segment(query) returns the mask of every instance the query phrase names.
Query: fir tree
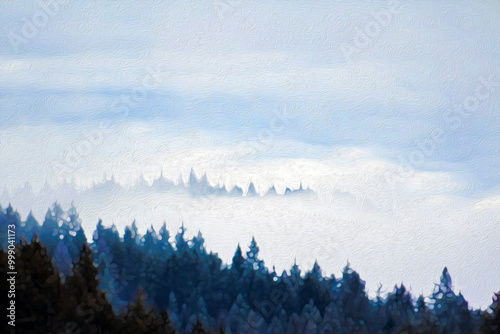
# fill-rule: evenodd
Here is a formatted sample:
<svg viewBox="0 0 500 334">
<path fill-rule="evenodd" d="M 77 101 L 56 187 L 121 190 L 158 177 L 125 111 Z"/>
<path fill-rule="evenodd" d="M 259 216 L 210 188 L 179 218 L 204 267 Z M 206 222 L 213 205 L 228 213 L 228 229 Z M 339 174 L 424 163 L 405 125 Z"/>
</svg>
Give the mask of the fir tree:
<svg viewBox="0 0 500 334">
<path fill-rule="evenodd" d="M 183 226 L 175 237 L 175 250 L 169 242 L 170 236 L 164 225 L 157 234 L 152 227 L 141 238 L 135 224 L 126 229 L 122 240 L 115 227 L 105 228 L 100 220 L 93 235 L 92 252 L 86 244 L 83 232 L 78 215 L 73 206 L 66 214 L 57 203 L 48 211 L 44 225 L 38 227 L 34 218 L 27 217 L 27 223 L 19 225 L 29 230 L 38 230 L 43 236 L 41 243 L 34 235 L 30 245 L 23 241 L 16 254 L 18 276 L 16 300 L 30 300 L 30 303 L 17 303 L 16 328 L 21 333 L 175 333 L 174 328 L 203 332 L 220 327 L 216 332 L 279 333 L 447 333 L 497 333 L 499 328 L 499 293 L 495 296 L 489 312 L 471 310 L 462 293 L 454 293 L 450 274 L 446 267 L 428 304 L 421 295 L 413 305 L 411 296 L 403 285 L 399 286 L 384 300 L 380 295 L 373 301 L 365 293 L 365 284 L 348 264 L 338 280 L 333 275 L 325 278 L 317 262 L 303 278 L 297 264 L 279 277 L 275 270 L 269 272 L 258 257 L 259 249 L 253 238 L 245 259 L 238 245 L 231 266 L 224 266 L 217 254 L 207 253 L 201 233 L 186 242 Z M 20 224 L 20 216 L 10 207 L 0 210 L 0 223 Z M 71 248 L 81 242 L 82 246 L 77 259 L 71 262 Z M 0 271 L 6 273 L 6 253 L 0 250 Z M 116 305 L 126 302 L 129 307 L 115 308 L 118 315 L 114 314 L 109 301 Z M 0 292 L 5 295 L 8 287 L 5 281 L 0 283 Z M 61 283 L 60 272 L 55 265 L 63 269 L 65 280 Z M 51 246 L 45 249 L 45 241 Z M 5 306 L 2 298 L 0 305 Z"/>
<path fill-rule="evenodd" d="M 61 321 L 71 321 L 75 323 L 77 327 L 86 333 L 112 333 L 114 328 L 116 328 L 116 320 L 111 306 L 105 297 L 105 293 L 98 289 L 99 283 L 97 279 L 98 272 L 97 268 L 93 265 L 91 257 L 91 251 L 88 246 L 84 244 L 80 253 L 79 261 L 74 263 L 73 268 L 73 274 L 68 276 L 64 286 L 64 308 L 65 312 L 62 316 Z"/>
<path fill-rule="evenodd" d="M 467 304 L 467 303 L 461 294 L 457 295 L 454 293 L 452 285 L 452 280 L 447 268 L 445 267 L 440 279 L 440 283 L 436 285 L 435 290 L 432 296 L 433 304 L 433 309 L 436 319 L 436 325 L 439 333 L 452 333 L 459 330 L 463 333 L 471 333 L 473 325 L 472 322 L 472 316 Z"/>
<path fill-rule="evenodd" d="M 16 300 L 19 301 L 16 305 L 16 332 L 23 333 L 48 333 L 57 330 L 61 330 L 63 326 L 56 320 L 63 309 L 62 302 L 63 297 L 61 283 L 59 273 L 54 267 L 50 257 L 46 248 L 41 245 L 37 240 L 36 234 L 32 240 L 31 244 L 21 241 L 20 249 L 17 253 L 16 260 L 17 273 L 16 282 Z"/>
<path fill-rule="evenodd" d="M 129 304 L 128 311 L 122 318 L 123 332 L 133 334 L 149 333 L 162 334 L 171 334 L 175 333 L 173 327 L 171 327 L 168 315 L 166 311 L 156 312 L 153 307 L 149 310 L 147 310 L 144 304 L 146 298 L 142 289 L 140 287 L 136 294 L 135 302 Z"/>
<path fill-rule="evenodd" d="M 253 236 L 251 243 L 247 252 L 247 258 L 245 259 L 244 266 L 247 270 L 252 271 L 260 272 L 264 273 L 265 269 L 264 262 L 258 258 L 259 251 L 259 247 L 258 247 L 254 237 Z"/>
<path fill-rule="evenodd" d="M 490 307 L 490 312 L 492 313 L 486 312 L 483 315 L 483 322 L 481 325 L 481 333 L 488 334 L 500 333 L 500 290 L 493 298 L 493 302 Z"/>
<path fill-rule="evenodd" d="M 198 318 L 196 323 L 192 330 L 191 330 L 190 334 L 205 334 L 207 333 L 204 329 L 202 324 L 199 318 Z"/>
</svg>

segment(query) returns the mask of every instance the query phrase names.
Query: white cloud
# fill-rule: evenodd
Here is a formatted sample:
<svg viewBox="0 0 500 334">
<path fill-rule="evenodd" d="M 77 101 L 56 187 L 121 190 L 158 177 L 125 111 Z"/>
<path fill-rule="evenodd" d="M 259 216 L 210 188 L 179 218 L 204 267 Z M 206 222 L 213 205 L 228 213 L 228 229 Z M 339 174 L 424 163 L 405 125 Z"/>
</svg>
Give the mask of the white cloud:
<svg viewBox="0 0 500 334">
<path fill-rule="evenodd" d="M 66 126 L 40 126 L 1 130 L 0 136 L 11 140 L 0 144 L 1 155 L 8 157 L 12 164 L 2 164 L 0 168 L 2 196 L 0 202 L 4 205 L 10 202 L 25 215 L 32 208 L 39 219 L 56 199 L 67 206 L 74 201 L 82 215 L 87 233 L 91 234 L 99 217 L 107 224 L 116 223 L 120 230 L 135 218 L 143 232 L 151 224 L 158 227 L 165 219 L 173 232 L 183 220 L 192 234 L 199 229 L 203 232 L 209 247 L 229 261 L 237 241 L 246 246 L 251 235 L 255 235 L 262 249 L 262 257 L 280 270 L 289 267 L 295 256 L 305 269 L 310 268 L 316 257 L 326 271 L 338 273 L 348 259 L 367 281 L 370 291 L 375 291 L 379 282 L 389 286 L 403 281 L 417 293 L 431 291 L 434 277 L 446 266 L 452 271 L 455 283 L 474 306 L 487 306 L 492 292 L 500 283 L 498 269 L 491 265 L 499 256 L 496 241 L 500 226 L 494 223 L 500 213 L 498 206 L 491 211 L 478 211 L 478 201 L 459 196 L 467 184 L 453 173 L 421 171 L 380 158 L 368 149 L 355 147 L 321 148 L 310 145 L 270 140 L 264 147 L 265 154 L 257 149 L 263 143 L 241 142 L 235 145 L 230 138 L 202 132 L 180 133 L 161 123 L 126 123 L 119 125 L 86 155 L 77 159 L 77 167 L 66 175 L 74 184 L 61 184 L 62 180 L 51 176 L 50 162 L 64 157 L 64 151 L 81 141 L 81 133 L 94 127 L 90 124 L 73 129 Z M 209 185 L 246 188 L 251 180 L 262 195 L 271 185 L 281 194 L 285 187 L 296 190 L 300 184 L 315 191 L 280 195 L 256 196 L 210 195 L 199 197 L 184 189 L 191 168 L 199 176 L 206 173 Z M 179 187 L 149 187 L 162 174 L 165 179 L 174 181 Z M 488 277 L 481 287 L 476 286 L 477 274 L 487 266 Z M 120 187 L 102 186 L 105 174 L 108 179 L 113 175 Z M 498 203 L 498 198 L 479 200 L 479 203 Z M 142 173 L 147 185 L 136 185 Z M 51 188 L 40 189 L 46 180 Z M 27 181 L 28 188 L 16 189 Z"/>
<path fill-rule="evenodd" d="M 500 211 L 500 196 L 492 196 L 487 198 L 486 198 L 479 201 L 474 204 L 473 209 L 476 210 L 491 210 Z"/>
<path fill-rule="evenodd" d="M 254 233 L 261 246 L 263 258 L 281 268 L 288 267 L 296 255 L 300 264 L 309 268 L 316 257 L 327 272 L 339 272 L 348 258 L 374 291 L 379 281 L 388 286 L 403 281 L 418 293 L 432 289 L 432 277 L 437 277 L 446 264 L 458 286 L 473 306 L 489 304 L 492 291 L 499 287 L 500 268 L 490 265 L 500 258 L 498 243 L 500 201 L 496 193 L 479 194 L 475 170 L 483 167 L 482 178 L 498 168 L 488 156 L 496 153 L 499 95 L 493 93 L 459 130 L 444 126 L 444 113 L 474 94 L 481 79 L 499 79 L 499 1 L 463 1 L 451 4 L 428 2 L 404 3 L 385 26 L 348 62 L 340 47 L 344 42 L 355 46 L 358 33 L 374 20 L 373 13 L 387 8 L 387 1 L 361 1 L 354 5 L 345 1 L 314 1 L 292 4 L 286 1 L 237 2 L 222 14 L 215 2 L 151 1 L 107 1 L 66 4 L 19 52 L 12 51 L 7 37 L 10 32 L 19 33 L 25 21 L 41 8 L 35 3 L 4 3 L 0 15 L 3 36 L 0 63 L 1 112 L 0 149 L 0 193 L 2 205 L 10 201 L 25 214 L 33 208 L 38 218 L 56 198 L 67 206 L 72 199 L 83 216 L 87 233 L 93 230 L 98 217 L 122 227 L 136 218 L 143 232 L 149 223 L 160 224 L 165 218 L 172 231 L 184 220 L 191 231 L 201 229 L 210 247 L 229 260 L 238 241 L 245 245 Z M 146 77 L 157 74 L 162 78 L 148 88 L 143 107 L 165 108 L 156 95 L 175 94 L 208 103 L 216 99 L 224 118 L 239 117 L 229 134 L 207 120 L 209 109 L 142 123 L 135 123 L 130 119 L 148 114 L 142 110 L 121 119 L 113 114 L 112 104 L 120 94 L 140 93 Z M 177 184 L 186 182 L 192 167 L 197 175 L 207 174 L 208 183 L 229 189 L 237 186 L 246 189 L 251 181 L 260 195 L 273 186 L 280 195 L 287 188 L 295 189 L 300 185 L 315 191 L 283 196 L 211 196 L 195 202 L 191 193 L 180 187 L 166 190 L 137 184 L 141 174 L 149 185 L 161 175 Z M 266 139 L 246 138 L 252 131 L 273 129 L 265 107 L 250 108 L 252 115 L 232 114 L 233 102 L 262 101 L 286 101 L 296 106 L 288 131 L 297 132 L 295 137 L 276 135 Z M 432 170 L 419 170 L 388 158 L 409 153 L 437 129 L 444 129 L 450 142 L 440 142 L 425 158 Z M 116 116 L 103 132 L 97 120 L 53 125 L 61 119 Z M 121 186 L 108 188 L 100 184 L 112 176 Z M 24 121 L 45 122 L 37 126 L 23 126 Z M 311 144 L 316 139 L 331 146 Z"/>
<path fill-rule="evenodd" d="M 149 183 L 161 174 L 173 181 L 183 178 L 185 183 L 191 169 L 200 174 L 206 174 L 209 182 L 230 188 L 237 186 L 243 188 L 251 182 L 263 193 L 273 186 L 279 191 L 284 191 L 285 187 L 293 188 L 302 185 L 319 193 L 341 192 L 350 194 L 356 198 L 383 198 L 397 193 L 423 194 L 455 193 L 465 187 L 452 175 L 442 172 L 427 172 L 415 170 L 389 161 L 382 160 L 366 149 L 345 147 L 317 150 L 315 146 L 279 140 L 265 141 L 251 140 L 234 143 L 231 138 L 221 136 L 215 138 L 208 133 L 197 131 L 184 133 L 171 129 L 168 124 L 160 123 L 155 124 L 126 122 L 111 128 L 109 133 L 99 130 L 98 122 L 72 128 L 67 126 L 26 126 L 0 131 L 2 136 L 11 140 L 1 143 L 2 155 L 8 157 L 13 163 L 3 165 L 0 171 L 5 176 L 2 181 L 4 189 L 12 189 L 29 181 L 38 190 L 46 180 L 53 186 L 59 185 L 65 180 L 71 180 L 83 188 L 92 187 L 95 182 L 113 174 L 118 183 L 130 188 L 142 174 Z"/>
</svg>

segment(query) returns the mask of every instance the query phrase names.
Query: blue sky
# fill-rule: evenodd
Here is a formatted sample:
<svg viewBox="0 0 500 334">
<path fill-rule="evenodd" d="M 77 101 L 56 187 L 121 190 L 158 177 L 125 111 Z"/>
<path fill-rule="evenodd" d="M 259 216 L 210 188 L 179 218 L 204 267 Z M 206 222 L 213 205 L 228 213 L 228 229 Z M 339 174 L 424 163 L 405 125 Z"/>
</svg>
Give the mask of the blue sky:
<svg viewBox="0 0 500 334">
<path fill-rule="evenodd" d="M 481 293 L 475 289 L 466 266 L 435 244 L 442 241 L 449 249 L 473 230 L 486 256 L 477 266 L 483 268 L 500 254 L 494 241 L 499 235 L 500 199 L 500 5 L 499 1 L 421 1 L 408 3 L 395 1 L 260 1 L 226 0 L 201 1 L 89 1 L 77 4 L 61 1 L 44 8 L 44 1 L 3 1 L 0 5 L 0 138 L 0 185 L 2 203 L 12 201 L 23 213 L 33 207 L 40 217 L 51 200 L 70 201 L 60 187 L 66 180 L 74 186 L 90 231 L 99 216 L 124 225 L 134 218 L 160 222 L 171 218 L 173 226 L 183 220 L 206 232 L 189 212 L 188 198 L 149 191 L 152 203 L 166 196 L 183 208 L 144 214 L 139 205 L 125 217 L 117 217 L 122 208 L 91 201 L 91 189 L 111 176 L 128 191 L 116 196 L 123 207 L 130 207 L 135 189 L 128 189 L 142 176 L 150 181 L 161 176 L 180 183 L 191 169 L 206 175 L 213 185 L 246 187 L 251 182 L 263 192 L 273 185 L 279 189 L 308 183 L 319 199 L 313 206 L 305 194 L 302 213 L 323 215 L 333 232 L 354 218 L 356 231 L 377 220 L 388 231 L 418 232 L 431 220 L 443 237 L 427 247 L 428 252 L 440 251 L 427 274 L 453 261 L 470 299 L 478 306 L 491 298 L 488 290 L 499 286 L 493 278 Z M 280 214 L 264 211 L 261 201 L 278 212 L 298 199 L 265 197 L 249 200 L 213 199 L 216 204 L 229 206 L 236 216 L 246 210 L 257 210 L 260 217 L 274 216 L 277 222 Z M 371 277 L 368 262 L 348 247 L 349 233 L 344 231 L 335 242 L 348 248 L 327 270 L 336 271 L 348 257 Z M 365 239 L 381 258 L 404 245 L 391 243 L 374 229 Z M 265 247 L 274 241 L 248 217 L 249 233 L 260 234 Z M 215 228 L 224 217 L 229 225 L 237 222 L 215 211 L 210 214 Z M 410 260 L 421 267 L 429 256 L 424 251 Z M 43 197 L 39 192 L 46 183 L 55 189 L 53 195 Z M 432 285 L 421 276 L 413 282 L 415 288 Z M 373 275 L 373 279 L 400 282 L 400 277 Z M 16 191 L 27 182 L 33 187 L 33 194 Z M 235 239 L 245 243 L 247 235 L 235 229 Z M 500 268 L 489 266 L 489 275 L 500 277 Z M 235 246 L 231 243 L 218 250 L 229 255 Z M 221 244 L 214 233 L 206 242 Z M 313 234 L 303 244 L 316 243 Z M 288 220 L 300 222 L 299 212 Z M 285 268 L 290 259 L 276 261 Z M 391 223 L 410 219 L 396 228 Z M 317 251 L 302 262 L 307 266 Z M 369 210 L 361 204 L 366 199 L 371 203 Z M 452 243 L 443 233 L 457 236 Z M 342 214 L 329 212 L 333 204 Z M 64 173 L 52 166 L 65 165 Z M 432 235 L 417 232 L 433 241 Z M 472 253 L 463 249 L 461 257 Z"/>
</svg>

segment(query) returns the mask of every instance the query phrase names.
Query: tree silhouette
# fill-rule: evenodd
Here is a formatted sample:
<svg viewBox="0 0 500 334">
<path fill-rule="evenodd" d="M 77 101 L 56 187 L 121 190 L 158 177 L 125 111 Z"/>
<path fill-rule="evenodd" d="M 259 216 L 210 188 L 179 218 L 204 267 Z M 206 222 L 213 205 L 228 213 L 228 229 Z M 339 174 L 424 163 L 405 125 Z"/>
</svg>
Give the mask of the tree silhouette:
<svg viewBox="0 0 500 334">
<path fill-rule="evenodd" d="M 121 317 L 122 328 L 122 332 L 126 333 L 135 334 L 145 333 L 172 334 L 176 331 L 171 327 L 168 313 L 164 310 L 157 312 L 152 308 L 148 311 L 144 304 L 146 298 L 142 289 L 139 288 L 134 302 L 129 304 L 127 313 Z"/>
<path fill-rule="evenodd" d="M 55 330 L 60 329 L 57 318 L 62 309 L 62 288 L 59 273 L 54 267 L 46 249 L 37 240 L 36 234 L 29 245 L 23 240 L 21 241 L 16 263 L 17 268 L 16 295 L 16 300 L 19 301 L 16 305 L 16 332 L 33 333 L 48 333 Z"/>
<path fill-rule="evenodd" d="M 198 318 L 196 323 L 192 330 L 191 330 L 190 334 L 205 334 L 207 333 L 204 329 L 202 324 L 201 323 L 199 318 Z"/>
<path fill-rule="evenodd" d="M 84 244 L 80 253 L 79 261 L 74 263 L 73 274 L 68 276 L 64 286 L 64 310 L 61 321 L 69 321 L 75 324 L 75 326 L 86 333 L 111 333 L 116 326 L 116 320 L 111 306 L 105 297 L 105 293 L 97 288 L 99 284 L 97 278 L 98 272 L 97 268 L 93 265 L 91 257 L 92 252 L 88 246 Z"/>
<path fill-rule="evenodd" d="M 491 313 L 485 313 L 483 316 L 483 322 L 481 326 L 481 333 L 488 334 L 500 333 L 500 290 L 493 298 L 493 302 L 490 307 Z"/>
<path fill-rule="evenodd" d="M 91 244 L 87 244 L 76 209 L 72 207 L 67 213 L 56 203 L 47 213 L 45 223 L 40 227 L 31 213 L 23 224 L 18 213 L 10 206 L 5 209 L 0 208 L 0 223 L 21 226 L 20 235 L 32 237 L 30 244 L 23 239 L 16 246 L 16 333 L 168 333 L 226 333 L 307 333 L 499 333 L 499 304 L 500 292 L 496 294 L 488 312 L 471 310 L 462 294 L 454 292 L 448 268 L 444 268 L 440 280 L 427 303 L 422 295 L 415 301 L 402 283 L 384 299 L 379 294 L 375 300 L 369 298 L 359 274 L 347 264 L 339 278 L 333 276 L 325 277 L 317 262 L 304 276 L 295 262 L 288 273 L 277 274 L 275 268 L 270 273 L 258 257 L 259 249 L 253 238 L 245 257 L 238 245 L 231 266 L 224 265 L 218 255 L 207 251 L 201 233 L 187 241 L 183 225 L 175 237 L 175 247 L 169 241 L 170 235 L 164 224 L 158 232 L 151 226 L 144 236 L 139 235 L 135 223 L 126 228 L 122 239 L 114 226 L 104 227 L 102 221 L 97 224 Z M 7 255 L 5 239 L 0 254 L 0 273 L 7 275 Z M 10 287 L 4 279 L 0 284 L 0 291 L 5 297 Z M 76 258 L 70 249 L 82 244 Z M 2 332 L 13 333 L 12 328 L 4 323 Z M 7 305 L 2 297 L 0 304 L 6 311 Z"/>
<path fill-rule="evenodd" d="M 436 325 L 439 333 L 452 333 L 459 330 L 463 333 L 472 333 L 473 329 L 473 323 L 472 316 L 467 303 L 461 294 L 457 295 L 454 292 L 452 286 L 452 280 L 447 268 L 445 266 L 440 279 L 440 283 L 436 285 L 435 290 L 432 296 L 433 304 L 433 309 L 436 319 Z"/>
</svg>

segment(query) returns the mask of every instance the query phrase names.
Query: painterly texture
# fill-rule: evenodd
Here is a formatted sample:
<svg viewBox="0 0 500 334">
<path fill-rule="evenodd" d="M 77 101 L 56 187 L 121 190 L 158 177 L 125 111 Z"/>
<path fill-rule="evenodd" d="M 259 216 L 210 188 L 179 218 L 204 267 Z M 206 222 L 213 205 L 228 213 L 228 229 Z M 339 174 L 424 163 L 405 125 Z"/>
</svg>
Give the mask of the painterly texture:
<svg viewBox="0 0 500 334">
<path fill-rule="evenodd" d="M 19 1 L 4 0 L 0 7 L 0 206 L 16 208 L 23 222 L 29 217 L 43 222 L 47 209 L 57 202 L 67 209 L 74 204 L 89 244 L 100 218 L 104 227 L 116 226 L 119 236 L 134 221 L 139 235 L 152 229 L 177 231 L 183 223 L 189 240 L 202 230 L 206 248 L 230 267 L 237 244 L 246 245 L 254 236 L 267 267 L 282 272 L 297 264 L 305 273 L 319 263 L 326 276 L 340 277 L 347 262 L 366 280 L 366 297 L 386 296 L 394 285 L 403 283 L 412 295 L 430 296 L 444 266 L 453 274 L 454 291 L 462 293 L 471 308 L 487 310 L 500 282 L 500 2 L 491 0 L 470 1 L 410 2 L 391 0 L 322 1 L 262 1 L 228 0 L 172 1 L 87 0 L 75 3 L 63 0 Z M 7 228 L 2 225 L 0 235 L 7 235 Z M 71 262 L 81 250 L 76 246 Z M 15 242 L 23 232 L 21 223 Z"/>
<path fill-rule="evenodd" d="M 172 239 L 165 223 L 157 233 L 152 227 L 143 235 L 139 234 L 135 223 L 125 228 L 124 237 L 120 238 L 116 227 L 106 228 L 99 222 L 89 245 L 81 224 L 81 220 L 74 207 L 66 212 L 56 203 L 48 212 L 42 226 L 30 215 L 24 223 L 12 206 L 0 211 L 0 222 L 23 227 L 17 247 L 19 289 L 17 293 L 22 300 L 30 299 L 30 303 L 23 303 L 16 312 L 20 318 L 17 328 L 23 333 L 57 332 L 72 333 L 176 333 L 271 333 L 498 333 L 500 322 L 500 293 L 495 294 L 489 311 L 471 310 L 463 295 L 455 292 L 448 268 L 444 268 L 440 279 L 429 298 L 413 296 L 403 284 L 395 286 L 393 291 L 383 298 L 380 287 L 376 298 L 371 299 L 366 295 L 365 283 L 347 263 L 340 277 L 326 276 L 316 261 L 313 268 L 304 274 L 296 264 L 280 274 L 266 267 L 255 238 L 251 240 L 245 256 L 238 244 L 230 267 L 223 263 L 217 255 L 206 250 L 202 233 L 186 241 L 184 225 Z M 1 270 L 7 272 L 7 249 L 0 250 Z M 9 285 L 3 282 L 0 286 L 2 294 L 9 293 Z M 5 332 L 12 332 L 12 328 L 6 327 Z"/>
</svg>

